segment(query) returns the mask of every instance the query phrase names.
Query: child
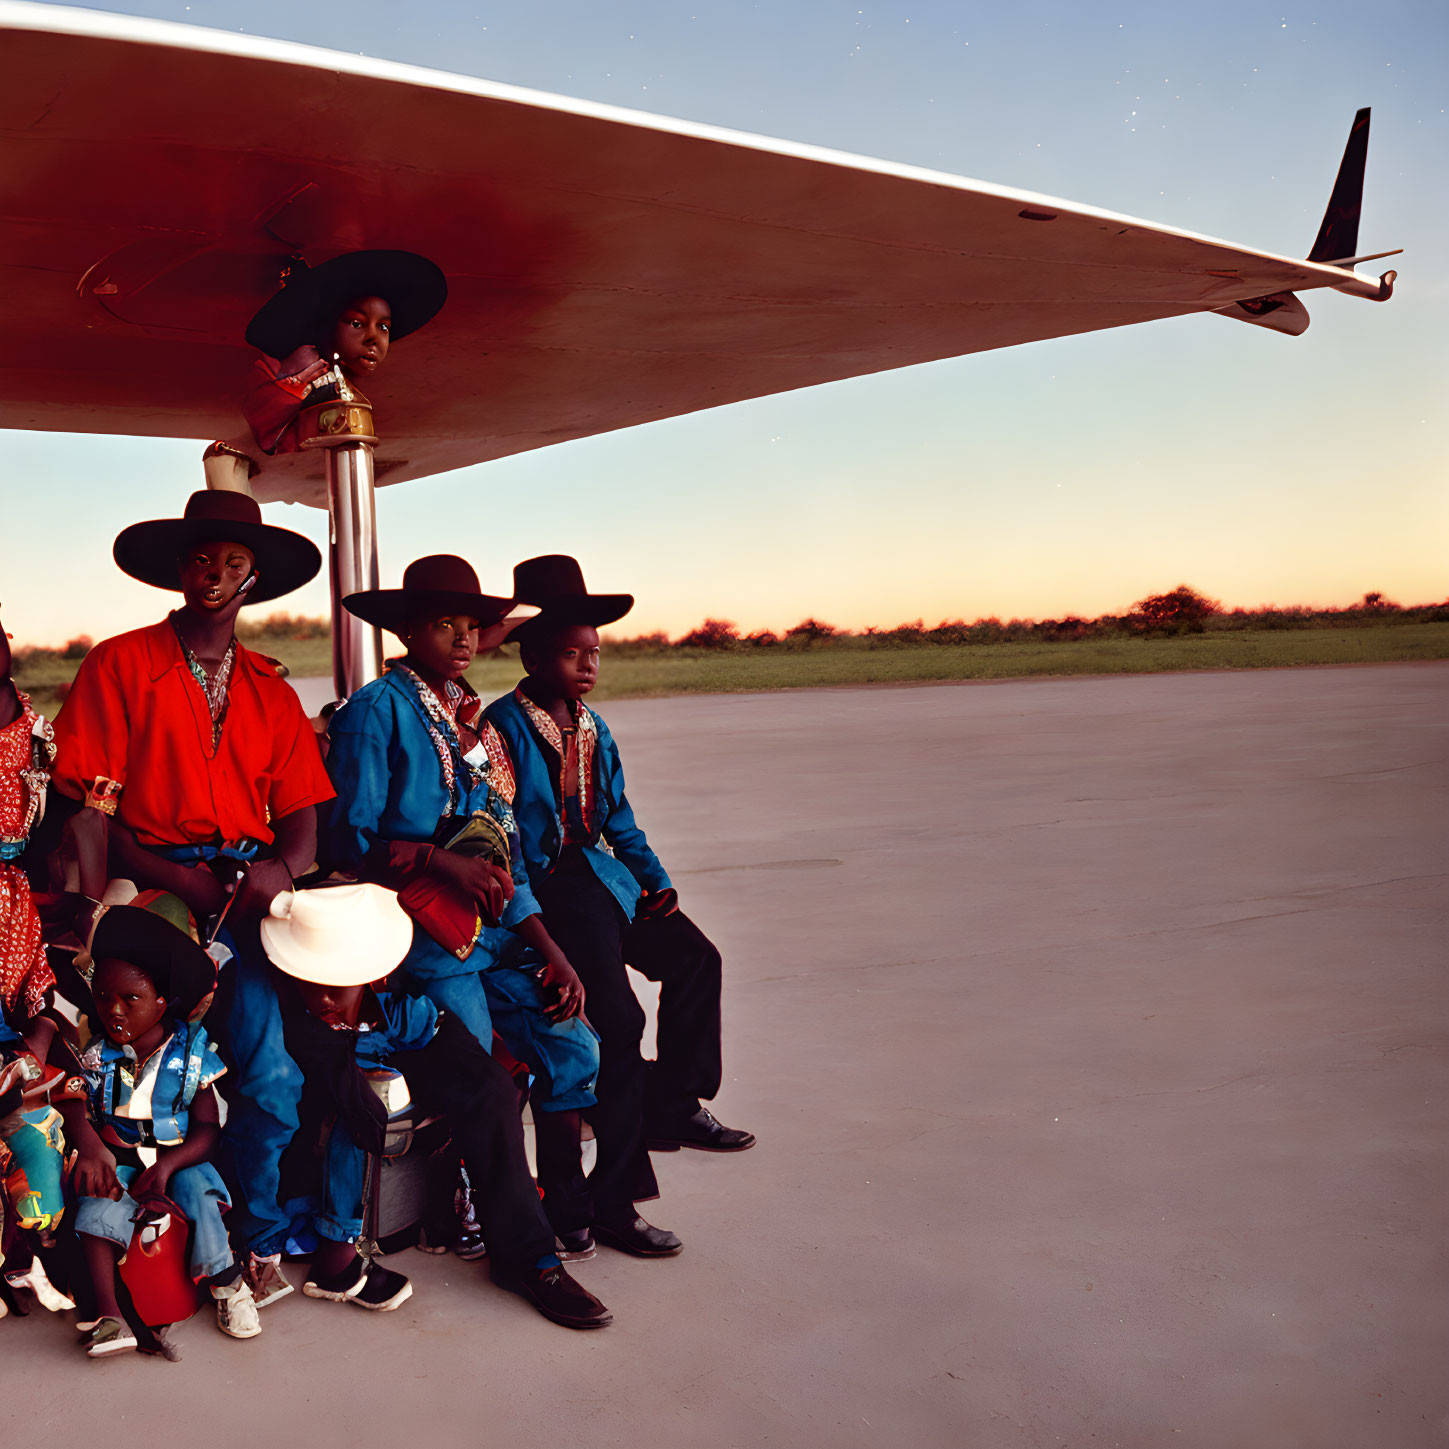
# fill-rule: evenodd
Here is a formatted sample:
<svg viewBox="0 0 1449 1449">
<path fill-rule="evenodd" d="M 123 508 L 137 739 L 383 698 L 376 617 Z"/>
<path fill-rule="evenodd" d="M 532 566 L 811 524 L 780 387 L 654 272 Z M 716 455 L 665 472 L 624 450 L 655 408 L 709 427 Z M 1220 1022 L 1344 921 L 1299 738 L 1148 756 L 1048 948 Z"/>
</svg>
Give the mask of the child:
<svg viewBox="0 0 1449 1449">
<path fill-rule="evenodd" d="M 52 726 L 32 710 L 28 697 L 13 684 L 10 636 L 0 627 L 0 1044 L 20 1047 L 43 1067 L 57 1027 L 45 1014 L 56 981 L 46 959 L 41 922 L 19 859 L 44 807 L 49 768 L 55 754 Z"/>
<path fill-rule="evenodd" d="M 396 1308 L 412 1294 L 407 1277 L 359 1255 L 356 1244 L 363 1227 L 366 1153 L 380 1151 L 386 1112 L 363 1072 L 384 1069 L 400 1074 L 418 1105 L 445 1118 L 473 1183 L 495 1283 L 523 1296 L 552 1321 L 578 1329 L 606 1326 L 612 1319 L 605 1306 L 569 1277 L 555 1254 L 553 1234 L 528 1171 L 514 1083 L 460 1022 L 424 998 L 370 988 L 408 951 L 414 928 L 392 892 L 369 883 L 304 890 L 278 898 L 260 931 L 269 958 L 291 979 L 282 989 L 290 1049 L 306 1073 L 299 1110 L 308 1137 L 326 1136 L 322 1153 L 289 1153 L 279 1166 L 279 1194 L 311 1218 L 310 1225 L 324 1241 L 302 1291 L 312 1297 L 383 1311 Z"/>
<path fill-rule="evenodd" d="M 599 1160 L 591 1179 L 594 1236 L 601 1242 L 644 1257 L 679 1252 L 679 1238 L 649 1225 L 634 1212 L 634 1203 L 657 1192 L 647 1147 L 739 1151 L 755 1143 L 752 1134 L 722 1126 L 699 1101 L 714 1096 L 720 1083 L 720 954 L 678 907 L 676 893 L 628 805 L 618 751 L 604 721 L 582 702 L 597 680 L 600 625 L 621 618 L 633 604 L 631 595 L 588 594 L 575 559 L 551 555 L 523 562 L 514 571 L 515 596 L 542 611 L 516 631 L 527 676 L 514 692 L 490 704 L 484 716 L 501 733 L 517 770 L 516 815 L 530 884 L 547 929 L 585 985 L 591 1022 L 602 1038 L 597 1110 L 593 1114 Z M 657 1060 L 648 1071 L 639 1051 L 645 1016 L 626 978 L 625 962 L 661 984 Z M 566 1249 L 588 1251 L 588 1222 L 557 1226 Z"/>
<path fill-rule="evenodd" d="M 0 1065 L 9 1084 L 4 1112 L 0 1112 L 0 1175 L 13 1222 L 47 1240 L 64 1212 L 62 1185 L 63 1147 L 59 1115 L 48 1099 L 46 1070 L 57 1025 L 49 1014 L 55 979 L 46 958 L 41 923 L 20 858 L 31 832 L 43 811 L 50 764 L 54 756 L 52 727 L 31 708 L 29 698 L 14 685 L 9 635 L 0 627 Z M 13 1286 L 34 1286 L 44 1303 L 43 1274 L 30 1265 L 28 1245 L 22 1245 L 6 1273 Z"/>
<path fill-rule="evenodd" d="M 282 288 L 259 310 L 247 328 L 246 340 L 265 355 L 254 364 L 254 381 L 243 407 L 257 446 L 266 454 L 292 451 L 299 445 L 293 424 L 301 408 L 339 397 L 333 363 L 341 372 L 351 399 L 366 403 L 357 388 L 371 381 L 385 361 L 390 344 L 429 322 L 447 299 L 446 279 L 436 265 L 411 252 L 371 250 L 344 254 L 313 268 L 294 261 Z M 214 443 L 204 457 L 215 486 L 243 488 L 252 467 L 241 448 Z M 235 468 L 236 482 L 222 480 L 220 469 Z"/>
<path fill-rule="evenodd" d="M 512 812 L 513 775 L 502 741 L 481 719 L 481 702 L 463 678 L 479 647 L 496 647 L 516 621 L 505 620 L 513 601 L 482 595 L 475 572 L 463 559 L 442 554 L 415 561 L 404 572 L 403 588 L 352 595 L 342 602 L 351 613 L 398 634 L 409 651 L 340 708 L 331 722 L 328 766 L 338 796 L 323 831 L 324 848 L 339 867 L 397 890 L 415 922 L 412 946 L 402 964 L 404 984 L 454 1016 L 489 1051 L 495 1028 L 510 1052 L 533 1070 L 539 1173 L 550 1217 L 569 1212 L 584 1190 L 579 1164 L 580 1112 L 594 1103 L 598 1039 L 580 1016 L 585 996 L 574 971 L 546 932 L 529 888 Z"/>
<path fill-rule="evenodd" d="M 234 626 L 242 607 L 283 597 L 320 569 L 321 553 L 303 536 L 263 522 L 257 501 L 238 492 L 208 491 L 192 494 L 181 517 L 133 523 L 114 540 L 114 559 L 132 578 L 181 595 L 181 606 L 158 624 L 103 640 L 82 662 L 56 723 L 55 789 L 81 809 L 70 823 L 78 844 L 109 855 L 114 875 L 179 896 L 199 923 L 226 914 L 212 934 L 236 954 L 225 973 L 212 1027 L 229 1062 L 227 1126 L 239 1218 L 258 1172 L 264 1177 L 278 1147 L 295 1132 L 295 1100 L 271 1061 L 281 1050 L 281 1019 L 255 926 L 274 897 L 316 861 L 316 805 L 333 795 L 313 732 L 297 696 L 272 662 L 238 642 Z M 263 1308 L 291 1291 L 277 1266 L 285 1225 L 260 1223 L 251 1237 L 250 1281 L 256 1303 Z"/>
<path fill-rule="evenodd" d="M 211 1085 L 225 1070 L 201 1025 L 186 1018 L 211 991 L 216 977 L 212 960 L 196 941 L 161 917 L 137 906 L 115 906 L 101 915 L 91 942 L 94 1021 L 101 1033 L 82 1056 L 94 1125 L 74 1110 L 67 1113 L 67 1128 L 78 1152 L 75 1180 L 79 1201 L 75 1219 L 93 1281 L 98 1318 L 86 1342 L 88 1356 L 100 1358 L 138 1346 L 121 1313 L 115 1290 L 115 1263 L 131 1244 L 137 1218 L 147 1204 L 170 1199 L 193 1226 L 191 1272 L 208 1281 L 221 1331 L 235 1338 L 250 1338 L 262 1331 L 252 1294 L 232 1253 L 221 1216 L 229 1195 L 209 1157 L 218 1141 L 218 1111 Z"/>
</svg>

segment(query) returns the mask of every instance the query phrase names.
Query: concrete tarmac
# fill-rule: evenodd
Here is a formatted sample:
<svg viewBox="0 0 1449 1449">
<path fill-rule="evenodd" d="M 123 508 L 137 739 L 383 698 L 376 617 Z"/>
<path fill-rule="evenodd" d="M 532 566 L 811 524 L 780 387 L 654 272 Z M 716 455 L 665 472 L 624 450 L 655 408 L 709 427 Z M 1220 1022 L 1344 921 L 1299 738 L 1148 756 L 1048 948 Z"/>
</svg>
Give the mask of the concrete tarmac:
<svg viewBox="0 0 1449 1449">
<path fill-rule="evenodd" d="M 5 1443 L 127 1442 L 144 1445 L 520 1445 L 530 1449 L 905 1445 L 917 1449 L 1428 1449 L 1449 1437 L 1444 1214 L 1446 847 L 1449 842 L 1449 666 L 1438 664 L 700 697 L 609 704 L 636 808 L 694 916 L 725 951 L 727 1053 L 719 1117 L 759 1133 L 757 1148 L 739 1156 L 658 1155 L 663 1197 L 644 1212 L 686 1240 L 679 1259 L 644 1263 L 606 1251 L 576 1271 L 615 1311 L 614 1327 L 585 1335 L 557 1328 L 488 1283 L 486 1267 L 409 1252 L 390 1261 L 414 1276 L 415 1298 L 388 1316 L 294 1296 L 267 1310 L 259 1340 L 227 1341 L 203 1315 L 176 1330 L 185 1361 L 82 1359 L 64 1316 L 0 1323 L 0 1423 Z"/>
</svg>

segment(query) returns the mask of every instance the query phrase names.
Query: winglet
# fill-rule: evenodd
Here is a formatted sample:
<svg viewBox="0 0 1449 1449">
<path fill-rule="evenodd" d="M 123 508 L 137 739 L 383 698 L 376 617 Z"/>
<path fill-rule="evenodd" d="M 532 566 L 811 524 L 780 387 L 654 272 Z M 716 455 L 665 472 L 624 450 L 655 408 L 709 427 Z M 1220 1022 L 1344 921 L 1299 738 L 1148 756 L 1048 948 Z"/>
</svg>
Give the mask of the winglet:
<svg viewBox="0 0 1449 1449">
<path fill-rule="evenodd" d="M 1358 233 L 1370 122 L 1371 107 L 1357 111 L 1353 121 L 1335 182 L 1321 226 L 1307 260 L 1320 263 L 1353 257 L 1357 250 Z"/>
</svg>

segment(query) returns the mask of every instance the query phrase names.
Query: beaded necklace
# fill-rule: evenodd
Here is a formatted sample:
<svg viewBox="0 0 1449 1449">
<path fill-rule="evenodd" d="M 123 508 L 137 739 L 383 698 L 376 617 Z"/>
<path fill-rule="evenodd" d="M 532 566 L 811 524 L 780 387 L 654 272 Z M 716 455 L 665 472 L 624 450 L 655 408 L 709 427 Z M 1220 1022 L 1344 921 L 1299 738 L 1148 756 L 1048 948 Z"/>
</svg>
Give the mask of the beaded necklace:
<svg viewBox="0 0 1449 1449">
<path fill-rule="evenodd" d="M 228 689 L 236 655 L 237 643 L 234 637 L 230 640 L 225 654 L 214 676 L 208 676 L 181 632 L 174 612 L 169 618 L 190 672 L 197 683 L 207 704 L 213 728 L 213 748 L 218 744 L 229 698 Z"/>
</svg>

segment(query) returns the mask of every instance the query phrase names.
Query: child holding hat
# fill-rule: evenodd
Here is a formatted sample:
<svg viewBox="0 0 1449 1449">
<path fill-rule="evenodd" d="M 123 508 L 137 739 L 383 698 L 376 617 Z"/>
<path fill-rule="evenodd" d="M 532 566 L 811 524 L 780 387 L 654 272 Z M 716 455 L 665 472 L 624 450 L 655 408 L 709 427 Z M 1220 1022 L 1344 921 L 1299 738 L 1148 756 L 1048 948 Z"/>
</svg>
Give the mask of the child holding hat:
<svg viewBox="0 0 1449 1449">
<path fill-rule="evenodd" d="M 279 1192 L 295 1213 L 303 1203 L 322 1242 L 303 1290 L 309 1296 L 380 1311 L 398 1307 L 412 1292 L 406 1277 L 358 1254 L 355 1245 L 362 1228 L 366 1152 L 380 1150 L 385 1114 L 360 1069 L 386 1067 L 401 1073 L 415 1102 L 445 1118 L 471 1178 L 495 1283 L 523 1296 L 549 1319 L 572 1328 L 604 1327 L 612 1318 L 601 1303 L 567 1275 L 554 1251 L 554 1237 L 529 1174 L 513 1081 L 459 1021 L 424 998 L 372 988 L 409 951 L 414 929 L 391 890 L 365 882 L 300 891 L 279 896 L 260 932 L 269 959 L 290 979 L 282 991 L 290 1047 L 305 1073 L 301 1104 L 302 1130 L 311 1139 L 318 1124 L 327 1122 L 324 1165 L 311 1154 L 289 1154 L 282 1162 Z"/>
</svg>

